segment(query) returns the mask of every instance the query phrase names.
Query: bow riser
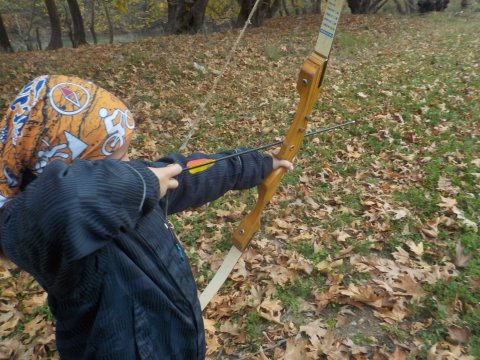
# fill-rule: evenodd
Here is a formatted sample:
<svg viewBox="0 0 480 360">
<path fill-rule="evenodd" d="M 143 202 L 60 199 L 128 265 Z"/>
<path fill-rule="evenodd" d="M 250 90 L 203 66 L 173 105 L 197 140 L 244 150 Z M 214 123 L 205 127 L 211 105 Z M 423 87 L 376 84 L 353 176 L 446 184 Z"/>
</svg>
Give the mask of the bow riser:
<svg viewBox="0 0 480 360">
<path fill-rule="evenodd" d="M 300 100 L 296 112 L 295 117 L 279 152 L 276 157 L 280 159 L 285 159 L 291 161 L 298 152 L 307 129 L 308 119 L 307 117 L 311 112 L 319 96 L 321 81 L 326 68 L 326 59 L 316 53 L 312 53 L 305 61 L 300 72 L 297 82 L 297 90 L 300 96 Z"/>
<path fill-rule="evenodd" d="M 318 98 L 320 90 L 320 86 L 326 66 L 326 59 L 317 53 L 313 53 L 304 63 L 299 75 L 297 82 L 297 89 L 300 95 L 300 99 L 294 119 L 280 150 L 276 157 L 280 159 L 285 159 L 291 161 L 299 151 L 302 142 L 305 135 L 308 123 L 308 116 L 311 112 Z M 258 199 L 255 207 L 241 222 L 233 235 L 233 243 L 236 248 L 242 251 L 248 246 L 253 236 L 260 229 L 260 215 L 264 208 L 269 202 L 275 193 L 282 178 L 285 172 L 284 168 L 279 168 L 271 173 L 258 187 Z"/>
</svg>

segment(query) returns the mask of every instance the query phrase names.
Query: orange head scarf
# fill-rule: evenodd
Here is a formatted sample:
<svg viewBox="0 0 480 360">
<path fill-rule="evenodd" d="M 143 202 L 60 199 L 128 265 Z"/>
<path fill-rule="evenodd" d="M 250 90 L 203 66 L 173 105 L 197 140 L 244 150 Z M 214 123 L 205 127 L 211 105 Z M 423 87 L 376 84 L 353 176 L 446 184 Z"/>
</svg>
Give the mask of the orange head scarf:
<svg viewBox="0 0 480 360">
<path fill-rule="evenodd" d="M 134 121 L 130 112 L 124 103 L 107 91 L 90 82 L 74 77 L 52 75 L 38 77 L 25 86 L 7 110 L 6 116 L 0 124 L 0 208 L 18 192 L 24 172 L 29 170 L 38 176 L 51 161 L 60 160 L 69 163 L 76 159 L 101 159 L 111 155 L 130 139 L 134 128 Z"/>
</svg>

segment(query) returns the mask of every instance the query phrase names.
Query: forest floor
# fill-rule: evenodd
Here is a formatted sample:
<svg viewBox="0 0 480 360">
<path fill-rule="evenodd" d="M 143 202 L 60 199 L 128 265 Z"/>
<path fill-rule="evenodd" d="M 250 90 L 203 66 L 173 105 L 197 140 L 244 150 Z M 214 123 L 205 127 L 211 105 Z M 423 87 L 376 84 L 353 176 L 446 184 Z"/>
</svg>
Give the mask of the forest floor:
<svg viewBox="0 0 480 360">
<path fill-rule="evenodd" d="M 407 17 L 347 15 L 341 19 L 319 101 L 312 115 L 311 130 L 350 120 L 358 120 L 354 126 L 305 140 L 294 170 L 285 176 L 277 193 L 263 215 L 262 228 L 217 296 L 204 312 L 209 359 L 480 359 L 480 261 L 478 228 L 480 220 L 480 13 L 446 14 Z M 211 90 L 239 31 L 202 35 L 161 37 L 133 43 L 84 47 L 47 52 L 0 54 L 0 116 L 4 116 L 7 105 L 26 82 L 41 74 L 70 74 L 89 79 L 117 94 L 129 104 L 139 126 L 130 157 L 154 159 L 178 148 L 197 119 L 200 125 L 189 144 L 189 150 L 212 152 L 227 148 L 256 146 L 282 138 L 292 119 L 298 100 L 295 84 L 303 61 L 311 53 L 321 21 L 317 15 L 272 19 L 262 28 L 248 29 L 231 63 L 215 90 Z M 54 342 L 54 322 L 46 304 L 46 295 L 31 277 L 8 263 L 0 264 L 0 359 L 57 359 Z M 218 267 L 231 244 L 231 232 L 255 201 L 255 191 L 235 192 L 198 210 L 186 212 L 171 219 L 190 257 L 199 288 L 203 288 Z M 201 106 L 209 97 L 204 112 Z"/>
</svg>

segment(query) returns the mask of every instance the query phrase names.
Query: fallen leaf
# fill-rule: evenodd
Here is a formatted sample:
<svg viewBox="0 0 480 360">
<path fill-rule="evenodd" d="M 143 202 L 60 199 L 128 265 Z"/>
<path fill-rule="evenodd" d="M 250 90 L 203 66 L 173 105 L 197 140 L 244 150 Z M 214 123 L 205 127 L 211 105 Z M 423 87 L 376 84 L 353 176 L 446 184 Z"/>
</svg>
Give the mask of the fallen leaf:
<svg viewBox="0 0 480 360">
<path fill-rule="evenodd" d="M 462 268 L 466 267 L 467 263 L 472 259 L 473 255 L 472 253 L 466 255 L 463 247 L 460 241 L 457 241 L 456 245 L 456 249 L 455 264 L 458 268 Z"/>
<path fill-rule="evenodd" d="M 461 328 L 454 326 L 448 328 L 448 334 L 449 340 L 453 342 L 455 344 L 467 344 L 469 340 L 471 335 L 470 331 L 466 328 Z"/>
<path fill-rule="evenodd" d="M 423 242 L 418 243 L 418 244 L 410 240 L 406 242 L 412 252 L 419 256 L 423 255 L 424 251 L 424 249 Z"/>
<path fill-rule="evenodd" d="M 281 320 L 280 319 L 281 315 L 281 311 L 283 307 L 280 300 L 273 300 L 267 299 L 262 302 L 262 303 L 258 308 L 259 313 L 261 317 L 269 321 L 276 322 L 274 323 L 282 324 Z"/>
<path fill-rule="evenodd" d="M 286 348 L 284 356 L 284 360 L 305 360 L 306 356 L 306 341 L 303 339 L 299 339 L 289 338 L 287 341 Z"/>
<path fill-rule="evenodd" d="M 312 322 L 311 322 L 306 325 L 300 326 L 300 332 L 304 332 L 308 337 L 312 345 L 317 348 L 318 346 L 321 342 L 321 338 L 326 335 L 327 331 L 324 324 L 321 319 L 318 319 Z"/>
</svg>

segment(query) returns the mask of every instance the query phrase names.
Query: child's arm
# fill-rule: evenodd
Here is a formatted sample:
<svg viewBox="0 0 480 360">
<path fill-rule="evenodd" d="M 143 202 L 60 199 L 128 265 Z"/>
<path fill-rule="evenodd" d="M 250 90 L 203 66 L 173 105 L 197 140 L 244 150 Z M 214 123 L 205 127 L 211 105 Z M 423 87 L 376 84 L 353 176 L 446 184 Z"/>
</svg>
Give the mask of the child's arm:
<svg viewBox="0 0 480 360">
<path fill-rule="evenodd" d="M 197 159 L 216 159 L 236 152 L 230 151 L 217 154 L 208 154 L 196 153 L 191 156 L 186 157 L 176 154 L 168 156 L 155 163 L 150 163 L 151 169 L 158 176 L 162 195 L 168 192 L 164 202 L 168 202 L 168 212 L 172 213 L 184 210 L 189 207 L 196 207 L 218 198 L 228 191 L 234 189 L 240 190 L 257 186 L 274 168 L 285 167 L 288 171 L 294 166 L 288 161 L 275 159 L 268 155 L 261 154 L 257 152 L 246 154 L 223 161 L 218 162 L 206 170 L 193 174 L 188 173 L 188 171 L 180 172 L 182 167 L 186 168 L 189 161 Z"/>
</svg>

